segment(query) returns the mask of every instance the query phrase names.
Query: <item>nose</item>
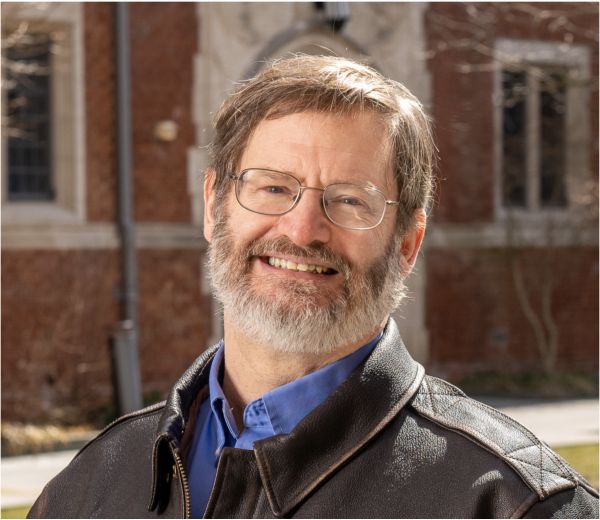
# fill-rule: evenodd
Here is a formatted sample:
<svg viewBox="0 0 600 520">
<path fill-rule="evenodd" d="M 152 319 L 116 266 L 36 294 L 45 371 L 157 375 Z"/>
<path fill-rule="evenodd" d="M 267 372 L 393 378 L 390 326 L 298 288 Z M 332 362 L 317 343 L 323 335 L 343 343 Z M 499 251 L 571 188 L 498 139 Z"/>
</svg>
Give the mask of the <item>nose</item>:
<svg viewBox="0 0 600 520">
<path fill-rule="evenodd" d="M 302 194 L 300 199 L 295 207 L 289 212 L 281 216 L 278 222 L 277 229 L 279 234 L 287 236 L 298 246 L 306 246 L 316 241 L 323 243 L 327 243 L 331 237 L 331 230 L 332 224 L 327 217 L 322 206 L 322 191 L 307 189 Z"/>
</svg>

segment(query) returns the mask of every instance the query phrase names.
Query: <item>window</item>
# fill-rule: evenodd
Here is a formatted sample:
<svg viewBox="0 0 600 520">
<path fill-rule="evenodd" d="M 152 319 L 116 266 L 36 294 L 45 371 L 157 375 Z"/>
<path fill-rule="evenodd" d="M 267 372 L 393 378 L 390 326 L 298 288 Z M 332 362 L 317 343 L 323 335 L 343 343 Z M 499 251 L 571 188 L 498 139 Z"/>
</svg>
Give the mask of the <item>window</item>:
<svg viewBox="0 0 600 520">
<path fill-rule="evenodd" d="M 49 231 L 54 223 L 80 224 L 85 222 L 85 130 L 83 8 L 79 2 L 17 2 L 3 4 L 2 34 L 3 44 L 3 86 L 2 93 L 3 123 L 1 211 L 3 232 L 9 232 L 14 226 L 34 224 L 39 231 L 43 223 Z"/>
<path fill-rule="evenodd" d="M 540 203 L 542 207 L 563 207 L 567 205 L 565 180 L 566 158 L 566 87 L 568 80 L 568 72 L 566 68 L 559 68 L 555 72 L 542 68 L 544 76 L 539 83 L 539 102 L 540 122 L 539 126 L 540 138 Z"/>
<path fill-rule="evenodd" d="M 6 52 L 7 109 L 8 113 L 8 201 L 38 200 L 53 200 L 51 160 L 50 104 L 51 100 L 50 40 L 47 34 L 29 34 L 19 38 Z"/>
<path fill-rule="evenodd" d="M 571 207 L 576 200 L 586 176 L 589 153 L 589 120 L 588 109 L 589 49 L 583 46 L 545 42 L 501 39 L 495 43 L 501 65 L 498 69 L 496 102 L 497 154 L 497 208 L 500 215 L 507 211 L 518 212 L 560 211 Z"/>
<path fill-rule="evenodd" d="M 565 178 L 566 160 L 566 86 L 569 72 L 564 68 L 550 68 L 542 66 L 532 68 L 533 72 L 502 70 L 503 113 L 502 202 L 505 207 L 528 207 L 528 199 L 534 199 L 534 203 L 542 208 L 553 207 L 563 207 L 567 206 Z M 537 161 L 528 160 L 528 136 L 532 133 L 538 144 L 539 156 Z"/>
<path fill-rule="evenodd" d="M 525 207 L 526 203 L 526 122 L 526 77 L 524 72 L 512 72 L 504 70 L 503 75 L 502 87 L 503 91 L 503 139 L 502 202 L 504 206 Z"/>
</svg>

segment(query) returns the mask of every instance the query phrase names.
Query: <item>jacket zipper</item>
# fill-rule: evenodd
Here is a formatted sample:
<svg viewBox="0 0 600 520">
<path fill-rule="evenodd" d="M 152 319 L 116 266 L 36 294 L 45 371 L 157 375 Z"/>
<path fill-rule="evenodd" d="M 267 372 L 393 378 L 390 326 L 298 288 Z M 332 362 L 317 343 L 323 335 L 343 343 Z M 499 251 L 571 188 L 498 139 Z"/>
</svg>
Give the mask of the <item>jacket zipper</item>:
<svg viewBox="0 0 600 520">
<path fill-rule="evenodd" d="M 185 513 L 184 519 L 188 519 L 191 518 L 191 505 L 189 489 L 188 483 L 183 466 L 181 459 L 178 455 L 174 453 L 174 457 L 182 480 L 184 493 Z"/>
</svg>

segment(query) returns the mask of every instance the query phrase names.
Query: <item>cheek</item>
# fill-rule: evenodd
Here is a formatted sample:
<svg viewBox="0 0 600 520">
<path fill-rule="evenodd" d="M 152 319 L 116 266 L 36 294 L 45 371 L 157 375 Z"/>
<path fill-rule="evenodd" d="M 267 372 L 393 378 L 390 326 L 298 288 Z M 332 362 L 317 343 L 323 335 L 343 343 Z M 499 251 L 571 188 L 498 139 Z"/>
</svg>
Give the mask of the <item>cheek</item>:
<svg viewBox="0 0 600 520">
<path fill-rule="evenodd" d="M 369 242 L 368 249 L 364 250 L 369 251 L 372 258 L 380 256 L 384 251 L 387 245 L 392 238 L 394 231 L 394 220 L 393 216 L 386 214 L 380 225 L 370 231 Z"/>
<path fill-rule="evenodd" d="M 389 223 L 384 220 L 381 224 L 372 230 L 371 240 L 374 246 L 378 246 L 379 250 L 383 248 L 389 239 L 391 235 L 390 229 L 387 229 Z"/>
<path fill-rule="evenodd" d="M 349 260 L 354 267 L 364 269 L 370 267 L 373 261 L 382 255 L 386 244 L 384 234 L 376 228 L 372 230 L 359 231 L 343 230 L 340 228 L 341 233 L 336 236 L 327 246 L 332 248 L 335 252 L 340 254 Z"/>
<path fill-rule="evenodd" d="M 265 216 L 248 211 L 235 202 L 237 206 L 230 214 L 230 224 L 236 235 L 248 242 L 261 237 L 275 235 L 277 217 Z"/>
</svg>

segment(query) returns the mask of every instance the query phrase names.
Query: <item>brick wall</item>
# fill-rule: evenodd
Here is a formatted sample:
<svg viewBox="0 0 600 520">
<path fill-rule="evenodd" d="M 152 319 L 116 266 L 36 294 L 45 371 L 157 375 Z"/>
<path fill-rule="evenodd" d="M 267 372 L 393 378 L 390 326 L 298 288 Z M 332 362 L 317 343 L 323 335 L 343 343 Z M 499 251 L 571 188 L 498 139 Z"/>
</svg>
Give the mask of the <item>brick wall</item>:
<svg viewBox="0 0 600 520">
<path fill-rule="evenodd" d="M 591 75 L 598 77 L 598 43 L 586 34 L 586 30 L 597 30 L 598 16 L 577 15 L 579 3 L 533 3 L 531 9 L 539 11 L 540 16 L 536 17 L 526 9 L 520 10 L 508 4 L 483 4 L 434 2 L 430 4 L 426 13 L 426 30 L 428 35 L 429 59 L 433 91 L 431 112 L 435 122 L 435 132 L 440 154 L 438 193 L 439 204 L 434 208 L 433 221 L 443 223 L 491 222 L 493 218 L 493 197 L 494 175 L 493 152 L 493 61 L 489 51 L 493 48 L 495 39 L 501 37 L 562 42 L 566 41 L 589 46 L 591 53 Z M 590 179 L 598 179 L 598 89 L 591 88 L 591 136 Z M 566 11 L 571 22 L 581 30 L 575 31 L 567 23 L 552 23 L 557 17 L 543 17 L 543 10 Z"/>
<path fill-rule="evenodd" d="M 447 249 L 428 251 L 427 324 L 430 336 L 430 370 L 451 379 L 476 370 L 511 370 L 540 367 L 540 356 L 537 350 L 535 335 L 518 301 L 506 251 L 496 249 L 468 250 Z M 552 293 L 552 313 L 559 330 L 557 369 L 572 371 L 598 371 L 598 253 L 596 248 L 557 248 L 552 250 L 529 249 L 521 251 L 520 263 L 527 286 L 527 291 L 537 315 L 541 318 L 541 267 L 551 256 L 553 281 L 557 284 Z M 507 344 L 495 344 L 493 337 L 495 330 L 508 332 Z"/>
<path fill-rule="evenodd" d="M 111 403 L 110 363 L 107 346 L 110 325 L 118 319 L 118 309 L 111 293 L 119 278 L 117 251 L 2 251 L 2 419 L 37 421 L 53 418 L 68 420 L 88 417 L 86 413 Z"/>
<path fill-rule="evenodd" d="M 140 250 L 138 254 L 139 284 L 139 309 L 140 333 L 139 346 L 143 388 L 146 393 L 150 391 L 167 392 L 175 382 L 191 364 L 206 348 L 208 339 L 212 332 L 212 296 L 202 296 L 200 286 L 202 277 L 207 275 L 204 271 L 204 254 L 196 250 Z"/>
<path fill-rule="evenodd" d="M 26 251 L 4 250 L 2 256 L 2 419 L 39 422 L 49 420 L 80 421 L 95 417 L 99 409 L 113 404 L 108 342 L 114 323 L 121 318 L 115 289 L 121 280 L 119 250 Z M 134 218 L 138 221 L 167 222 L 190 222 L 190 203 L 187 191 L 187 149 L 195 143 L 191 114 L 193 56 L 198 45 L 195 6 L 191 3 L 135 3 L 130 5 L 130 24 L 134 182 Z M 212 323 L 211 298 L 201 294 L 203 252 L 196 250 L 167 249 L 138 251 L 139 318 L 140 326 L 139 351 L 143 391 L 165 393 L 206 346 Z M 114 62 L 114 5 L 109 3 L 85 3 L 84 12 L 87 218 L 89 222 L 116 222 L 115 91 Z M 155 122 L 172 118 L 180 127 L 176 141 L 163 144 L 152 137 Z"/>
<path fill-rule="evenodd" d="M 192 82 L 193 58 L 197 50 L 197 26 L 194 3 L 131 3 L 130 9 L 131 110 L 132 124 L 134 183 L 134 219 L 138 221 L 159 222 L 191 222 L 190 200 L 187 190 L 187 149 L 195 144 L 194 127 L 192 121 Z M 114 5 L 109 3 L 85 3 L 86 94 L 87 212 L 89 221 L 110 221 L 115 219 L 115 106 L 114 49 Z M 161 142 L 153 137 L 154 125 L 161 120 L 174 120 L 179 126 L 178 138 L 172 142 Z"/>
<path fill-rule="evenodd" d="M 430 68 L 433 86 L 432 107 L 440 158 L 437 203 L 433 213 L 433 223 L 493 223 L 494 168 L 493 83 L 493 60 L 489 52 L 499 37 L 562 42 L 587 45 L 591 52 L 591 75 L 598 75 L 598 44 L 586 31 L 597 31 L 597 16 L 578 14 L 581 3 L 475 4 L 454 2 L 430 4 L 426 13 Z M 502 369 L 539 368 L 540 364 L 534 334 L 519 305 L 504 251 L 479 249 L 439 249 L 427 251 L 427 325 L 430 336 L 430 371 L 452 378 L 479 369 Z M 532 295 L 544 260 L 552 257 L 557 261 L 552 273 L 561 281 L 554 290 L 552 310 L 560 330 L 560 341 L 557 368 L 567 370 L 598 371 L 598 249 L 574 247 L 570 249 L 531 249 L 522 251 L 524 277 Z M 590 180 L 598 179 L 598 88 L 591 88 L 591 135 Z M 572 25 L 556 22 L 557 16 L 548 16 L 547 10 L 566 12 Z M 506 345 L 494 344 L 493 335 L 503 331 L 509 333 Z M 534 306 L 539 310 L 539 295 L 533 298 Z"/>
<path fill-rule="evenodd" d="M 119 306 L 114 293 L 120 278 L 118 251 L 3 251 L 2 258 L 2 420 L 40 421 L 55 419 L 78 421 L 95 417 L 99 409 L 113 404 L 108 340 L 115 322 L 119 320 Z M 201 294 L 200 283 L 203 267 L 203 254 L 193 250 L 140 250 L 139 255 L 139 316 L 140 328 L 139 351 L 143 392 L 166 393 L 189 366 L 204 350 L 211 331 L 211 299 Z"/>
<path fill-rule="evenodd" d="M 132 116 L 133 137 L 134 191 L 135 202 L 134 217 L 135 221 L 166 222 L 191 222 L 191 207 L 187 187 L 187 149 L 195 144 L 194 128 L 192 122 L 192 82 L 193 58 L 197 50 L 197 23 L 194 3 L 175 2 L 171 3 L 130 3 Z M 168 143 L 156 140 L 153 136 L 154 124 L 161 120 L 173 120 L 179 125 L 179 135 L 175 141 Z"/>
<path fill-rule="evenodd" d="M 116 217 L 116 195 L 115 116 L 114 51 L 114 4 L 106 2 L 90 2 L 84 4 L 85 89 L 86 137 L 86 146 L 87 220 L 92 221 L 114 221 Z"/>
</svg>

